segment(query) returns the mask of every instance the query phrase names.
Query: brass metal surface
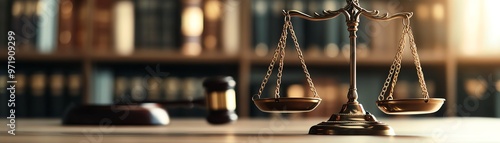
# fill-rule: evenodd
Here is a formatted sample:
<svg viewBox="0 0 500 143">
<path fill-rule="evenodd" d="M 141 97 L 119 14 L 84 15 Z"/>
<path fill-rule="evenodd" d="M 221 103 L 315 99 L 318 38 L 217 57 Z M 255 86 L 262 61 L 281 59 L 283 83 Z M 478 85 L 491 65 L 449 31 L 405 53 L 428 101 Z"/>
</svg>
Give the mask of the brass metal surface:
<svg viewBox="0 0 500 143">
<path fill-rule="evenodd" d="M 320 98 L 312 98 L 314 97 L 309 98 L 305 97 L 306 98 L 286 98 L 280 97 L 282 98 L 271 98 L 253 99 L 254 103 L 261 111 L 271 113 L 294 113 L 305 112 L 309 112 L 313 110 L 320 104 L 321 100 Z"/>
<path fill-rule="evenodd" d="M 388 125 L 378 121 L 373 115 L 365 111 L 362 105 L 358 103 L 348 103 L 344 104 L 339 114 L 333 114 L 328 121 L 322 122 L 318 124 L 311 127 L 308 134 L 325 135 L 395 135 L 394 130 Z"/>
<path fill-rule="evenodd" d="M 443 104 L 445 100 L 444 98 L 429 98 L 427 102 L 426 102 L 424 98 L 416 98 L 414 99 L 400 99 L 388 100 L 376 101 L 377 105 L 380 110 L 387 114 L 400 115 L 424 114 L 434 113 L 435 112 L 439 110 Z"/>
<path fill-rule="evenodd" d="M 208 108 L 211 110 L 227 110 L 234 111 L 236 108 L 236 94 L 234 89 L 230 89 L 226 91 L 214 91 L 206 94 L 207 98 L 207 104 L 206 102 Z"/>
</svg>

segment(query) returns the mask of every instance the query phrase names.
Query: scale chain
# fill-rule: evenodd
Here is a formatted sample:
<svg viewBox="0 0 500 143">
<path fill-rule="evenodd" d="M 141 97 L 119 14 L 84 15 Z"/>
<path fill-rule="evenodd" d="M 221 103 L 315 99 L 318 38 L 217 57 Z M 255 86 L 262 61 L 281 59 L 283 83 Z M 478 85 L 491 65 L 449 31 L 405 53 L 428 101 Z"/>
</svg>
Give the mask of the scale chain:
<svg viewBox="0 0 500 143">
<path fill-rule="evenodd" d="M 296 52 L 297 50 L 298 56 L 299 58 L 303 69 L 306 76 L 306 78 L 310 88 L 310 91 L 313 92 L 314 97 L 319 97 L 317 93 L 317 91 L 312 80 L 310 76 L 310 74 L 305 63 L 305 62 L 302 51 L 301 51 L 296 35 L 292 25 L 291 21 L 288 21 L 289 25 L 289 29 L 291 34 L 292 40 L 294 41 Z"/>
<path fill-rule="evenodd" d="M 401 37 L 399 50 L 396 56 L 396 65 L 393 77 L 392 78 L 392 82 L 390 92 L 388 98 L 387 96 L 387 100 L 391 100 L 393 99 L 394 87 L 396 86 L 397 82 L 401 67 L 402 63 L 402 58 L 404 50 L 405 43 L 405 35 L 409 34 L 408 33 L 408 29 L 406 26 L 403 31 L 402 37 Z"/>
<path fill-rule="evenodd" d="M 272 59 L 265 76 L 262 82 L 257 95 L 258 97 L 259 98 L 260 98 L 264 89 L 266 84 L 267 84 L 269 78 L 272 73 L 272 71 L 274 68 L 275 63 L 276 61 L 279 57 L 280 52 L 282 48 L 280 47 L 285 47 L 283 46 L 287 44 L 286 43 L 287 29 L 288 25 L 286 23 L 283 27 L 283 31 L 279 40 L 279 42 L 275 51 Z M 286 19 L 285 20 L 286 22 Z"/>
<path fill-rule="evenodd" d="M 424 96 L 424 100 L 427 102 L 429 98 L 428 92 L 426 86 L 426 84 L 424 76 L 420 62 L 419 55 L 418 57 L 417 48 L 414 39 L 413 33 L 411 27 L 408 28 L 408 33 L 410 44 L 410 49 L 412 50 L 412 54 L 414 58 L 414 63 L 416 67 L 417 73 L 419 80 L 420 85 L 422 92 L 422 96 Z"/>
<path fill-rule="evenodd" d="M 385 81 L 384 85 L 380 94 L 378 98 L 378 100 L 384 100 L 384 96 L 389 85 L 390 85 L 391 79 L 393 76 L 393 75 L 397 74 L 398 75 L 400 70 L 399 70 L 401 66 L 402 53 L 404 52 L 405 35 L 407 30 L 407 28 L 404 28 L 399 42 L 398 51 L 395 56 L 395 59 L 392 64 L 390 69 L 389 74 Z M 391 100 L 393 99 L 392 94 L 393 94 L 393 90 L 392 90 L 395 85 L 393 84 L 398 80 L 393 78 L 390 93 L 386 100 Z"/>
<path fill-rule="evenodd" d="M 384 99 L 384 96 L 388 87 L 390 81 L 391 83 L 391 87 L 388 97 L 384 100 L 391 100 L 393 99 L 393 94 L 394 88 L 397 82 L 398 76 L 399 75 L 402 63 L 402 57 L 404 50 L 405 40 L 405 36 L 408 36 L 408 40 L 410 43 L 410 49 L 412 53 L 418 76 L 420 85 L 422 91 L 422 95 L 427 103 L 429 97 L 425 82 L 425 81 L 420 63 L 420 60 L 418 55 L 414 38 L 409 22 L 409 18 L 407 18 L 405 23 L 403 22 L 404 29 L 403 30 L 402 35 L 400 39 L 398 50 L 396 54 L 395 59 L 392 64 L 391 67 L 389 74 L 385 82 L 381 92 L 378 98 L 379 101 Z M 391 82 L 391 78 L 392 78 L 392 82 Z"/>
<path fill-rule="evenodd" d="M 291 16 L 287 13 L 285 16 L 284 20 L 285 20 L 281 37 L 277 47 L 274 53 L 273 58 L 268 68 L 266 75 L 263 80 L 257 95 L 259 99 L 260 98 L 265 87 L 268 81 L 274 67 L 276 61 L 279 60 L 279 65 L 278 69 L 276 86 L 275 93 L 275 98 L 280 98 L 280 91 L 279 91 L 281 83 L 282 76 L 285 56 L 286 41 L 288 33 L 287 29 L 291 31 L 290 32 L 292 38 L 294 42 L 295 48 L 298 54 L 300 61 L 308 82 L 311 92 L 313 92 L 314 97 L 319 97 L 317 93 L 316 89 L 311 78 L 304 59 L 303 54 L 301 50 L 291 22 Z"/>
</svg>

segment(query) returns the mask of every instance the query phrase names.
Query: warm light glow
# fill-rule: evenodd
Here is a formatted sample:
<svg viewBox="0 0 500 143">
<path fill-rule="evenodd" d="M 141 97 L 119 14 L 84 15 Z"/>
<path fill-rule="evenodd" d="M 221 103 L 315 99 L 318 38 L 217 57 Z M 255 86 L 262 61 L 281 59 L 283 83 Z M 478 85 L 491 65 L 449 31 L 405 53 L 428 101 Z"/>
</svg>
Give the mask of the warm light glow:
<svg viewBox="0 0 500 143">
<path fill-rule="evenodd" d="M 254 2 L 257 4 L 255 4 L 256 12 L 258 15 L 265 15 L 267 11 L 266 2 L 267 1 L 259 0 Z"/>
<path fill-rule="evenodd" d="M 266 46 L 268 45 L 264 43 L 261 43 L 257 44 L 257 45 L 255 49 L 255 52 L 257 56 L 262 56 L 260 57 L 266 56 L 269 50 L 268 46 Z"/>
<path fill-rule="evenodd" d="M 208 21 L 209 20 L 215 20 L 219 19 L 221 11 L 220 11 L 222 7 L 221 6 L 220 2 L 217 0 L 209 0 L 208 2 L 207 0 L 204 8 L 205 10 L 205 15 Z"/>
<path fill-rule="evenodd" d="M 201 54 L 202 50 L 202 45 L 201 47 L 200 43 L 196 42 L 188 42 L 184 43 L 184 44 L 182 48 L 182 52 L 184 55 L 191 56 L 197 56 Z"/>
<path fill-rule="evenodd" d="M 208 50 L 212 51 L 216 50 L 217 46 L 216 48 L 217 44 L 217 37 L 214 35 L 208 35 L 206 36 L 205 36 L 203 41 L 204 43 L 205 48 Z"/>
<path fill-rule="evenodd" d="M 61 3 L 61 9 L 60 7 L 61 13 L 61 17 L 64 19 L 68 19 L 72 17 L 73 8 L 73 4 L 72 2 L 68 0 L 69 1 L 65 1 Z"/>
<path fill-rule="evenodd" d="M 464 84 L 465 90 L 469 96 L 477 98 L 481 98 L 483 95 L 487 88 L 487 84 L 485 80 L 483 79 L 467 79 Z"/>
<path fill-rule="evenodd" d="M 298 84 L 293 84 L 289 86 L 287 90 L 288 95 L 286 96 L 291 97 L 304 97 L 304 87 L 302 85 Z"/>
<path fill-rule="evenodd" d="M 222 21 L 222 31 L 223 39 L 224 39 L 222 43 L 225 54 L 232 55 L 237 54 L 239 49 L 239 38 L 240 30 L 239 26 L 240 24 L 238 18 L 239 20 L 239 1 L 233 0 L 228 0 L 230 1 L 225 1 L 223 5 L 224 11 L 223 15 L 224 19 Z"/>
<path fill-rule="evenodd" d="M 60 43 L 64 44 L 68 44 L 71 40 L 72 39 L 72 35 L 70 31 L 68 30 L 64 30 L 66 31 L 61 31 L 60 34 L 59 39 Z"/>
<path fill-rule="evenodd" d="M 484 53 L 495 54 L 499 54 L 500 52 L 500 39 L 499 41 L 500 33 L 500 20 L 497 15 L 497 9 L 500 4 L 500 0 L 485 0 L 484 10 L 485 9 L 486 10 L 484 19 L 485 19 L 484 28 L 485 35 L 484 40 Z"/>
<path fill-rule="evenodd" d="M 500 1 L 496 0 L 463 0 L 459 5 L 455 7 L 455 19 L 460 19 L 451 23 L 459 26 L 455 29 L 459 31 L 457 34 L 461 35 L 459 39 L 457 39 L 461 44 L 461 51 L 462 55 L 469 56 L 492 56 L 500 54 L 500 40 L 497 38 L 500 37 L 500 19 L 496 18 L 496 14 L 497 6 L 500 5 Z"/>
<path fill-rule="evenodd" d="M 417 5 L 415 16 L 420 20 L 427 19 L 429 16 L 429 10 L 427 6 L 426 7 L 425 3 L 421 3 Z"/>
<path fill-rule="evenodd" d="M 338 48 L 337 44 L 333 43 L 329 43 L 325 48 L 325 52 L 326 56 L 331 57 L 332 57 L 332 58 L 337 56 L 339 53 L 339 46 Z"/>
<path fill-rule="evenodd" d="M 325 1 L 324 4 L 325 9 L 336 9 L 337 7 L 336 3 L 333 1 Z"/>
<path fill-rule="evenodd" d="M 300 1 L 294 1 L 292 4 L 293 9 L 301 10 L 305 9 L 302 7 L 304 7 L 303 3 Z"/>
<path fill-rule="evenodd" d="M 203 30 L 203 11 L 198 7 L 189 7 L 185 9 L 182 14 L 182 24 L 181 28 L 184 35 L 187 36 L 199 36 L 202 34 Z"/>
<path fill-rule="evenodd" d="M 466 11 L 460 11 L 461 15 L 462 15 L 461 22 L 456 24 L 464 23 L 462 24 L 464 24 L 462 28 L 463 30 L 462 43 L 463 41 L 462 54 L 465 55 L 476 55 L 478 52 L 478 47 L 480 47 L 479 42 L 479 21 L 470 19 L 471 18 L 480 16 L 479 7 L 480 7 L 479 3 L 475 0 L 465 0 L 463 4 L 463 5 L 467 7 L 469 9 Z"/>
<path fill-rule="evenodd" d="M 129 55 L 133 53 L 134 49 L 134 7 L 133 2 L 129 1 L 117 1 L 113 10 L 114 16 L 114 20 L 115 20 L 113 28 L 114 28 L 115 38 L 114 43 L 116 52 L 121 55 Z"/>
<path fill-rule="evenodd" d="M 432 12 L 434 20 L 440 21 L 444 20 L 445 15 L 445 11 L 443 5 L 440 3 L 435 3 L 433 6 Z"/>
</svg>

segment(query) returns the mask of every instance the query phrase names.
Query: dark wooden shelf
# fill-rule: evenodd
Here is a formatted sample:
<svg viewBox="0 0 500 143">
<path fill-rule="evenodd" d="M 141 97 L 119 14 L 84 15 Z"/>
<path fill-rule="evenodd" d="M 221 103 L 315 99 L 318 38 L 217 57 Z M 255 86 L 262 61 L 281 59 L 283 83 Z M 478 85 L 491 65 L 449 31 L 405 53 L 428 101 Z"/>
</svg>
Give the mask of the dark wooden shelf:
<svg viewBox="0 0 500 143">
<path fill-rule="evenodd" d="M 332 66 L 349 66 L 349 58 L 342 55 L 335 57 L 308 57 L 305 54 L 305 61 L 307 65 Z M 357 66 L 390 66 L 393 61 L 393 56 L 389 56 L 383 57 L 380 56 L 376 57 L 357 57 Z M 445 65 L 446 61 L 444 56 L 421 56 L 420 59 L 422 65 Z M 271 62 L 272 56 L 258 57 L 260 56 L 253 56 L 251 59 L 251 63 L 255 65 L 267 65 Z M 300 61 L 296 54 L 289 54 L 285 56 L 285 64 L 287 65 L 291 64 L 292 65 L 300 65 Z M 403 60 L 403 65 L 414 65 L 413 57 L 404 57 Z"/>
<path fill-rule="evenodd" d="M 472 57 L 468 57 L 462 56 L 464 57 L 457 57 L 457 61 L 458 65 L 462 65 L 469 66 L 467 65 L 474 66 L 490 66 L 494 65 L 496 66 L 500 66 L 500 57 L 496 56 L 480 56 L 482 57 L 476 56 Z"/>
<path fill-rule="evenodd" d="M 106 63 L 130 63 L 153 62 L 168 63 L 189 64 L 236 64 L 240 61 L 237 55 L 228 55 L 217 53 L 212 53 L 204 54 L 196 56 L 189 56 L 176 52 L 154 51 L 147 51 L 145 52 L 136 52 L 130 55 L 121 55 L 113 53 L 98 54 L 94 54 L 90 55 L 90 59 L 95 62 Z"/>
<path fill-rule="evenodd" d="M 40 53 L 32 51 L 16 51 L 16 55 L 14 56 L 16 60 L 16 61 L 31 62 L 78 62 L 83 61 L 83 55 L 78 53 L 50 53 L 44 54 L 46 53 Z M 6 54 L 1 54 L 0 57 L 2 59 L 7 59 L 8 55 Z M 6 53 L 8 52 L 3 52 Z"/>
</svg>

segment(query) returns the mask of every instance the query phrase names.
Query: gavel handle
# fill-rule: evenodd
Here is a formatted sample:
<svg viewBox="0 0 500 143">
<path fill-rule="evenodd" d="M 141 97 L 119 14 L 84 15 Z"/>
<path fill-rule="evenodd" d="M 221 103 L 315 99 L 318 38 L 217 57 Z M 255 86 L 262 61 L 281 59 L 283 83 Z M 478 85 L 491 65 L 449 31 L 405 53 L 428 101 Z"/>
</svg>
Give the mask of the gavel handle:
<svg viewBox="0 0 500 143">
<path fill-rule="evenodd" d="M 164 107 L 186 107 L 201 106 L 205 106 L 205 99 L 195 99 L 193 100 L 187 100 L 169 101 L 150 101 L 146 100 L 142 101 L 135 101 L 132 103 L 154 103 L 162 105 Z"/>
</svg>

